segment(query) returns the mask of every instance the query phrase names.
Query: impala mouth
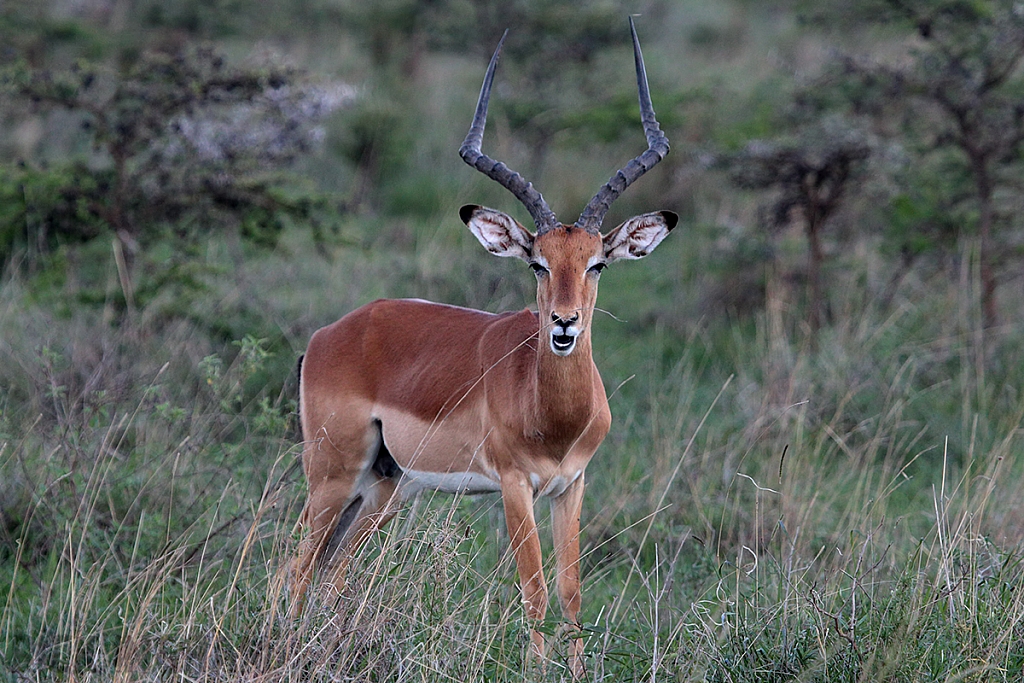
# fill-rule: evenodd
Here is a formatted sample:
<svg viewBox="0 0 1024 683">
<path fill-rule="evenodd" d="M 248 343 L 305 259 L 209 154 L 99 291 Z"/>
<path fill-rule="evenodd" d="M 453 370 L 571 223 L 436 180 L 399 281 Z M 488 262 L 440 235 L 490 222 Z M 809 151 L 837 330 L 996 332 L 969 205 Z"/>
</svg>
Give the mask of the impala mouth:
<svg viewBox="0 0 1024 683">
<path fill-rule="evenodd" d="M 557 355 L 562 356 L 568 356 L 574 349 L 578 333 L 572 330 L 564 330 L 562 334 L 553 330 L 550 338 L 552 351 Z"/>
</svg>

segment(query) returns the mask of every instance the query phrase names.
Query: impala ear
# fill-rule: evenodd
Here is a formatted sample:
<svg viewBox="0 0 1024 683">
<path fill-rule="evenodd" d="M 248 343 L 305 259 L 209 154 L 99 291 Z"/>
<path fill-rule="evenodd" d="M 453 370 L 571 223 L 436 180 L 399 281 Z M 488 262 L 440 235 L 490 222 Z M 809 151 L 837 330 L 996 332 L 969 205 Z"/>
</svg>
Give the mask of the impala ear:
<svg viewBox="0 0 1024 683">
<path fill-rule="evenodd" d="M 678 220 L 678 215 L 670 211 L 659 211 L 638 216 L 629 219 L 603 237 L 605 257 L 608 263 L 621 259 L 638 259 L 648 255 L 668 234 L 675 226 Z"/>
<path fill-rule="evenodd" d="M 503 257 L 516 257 L 527 261 L 531 258 L 534 235 L 511 217 L 499 211 L 476 205 L 465 205 L 460 210 L 460 217 L 485 248 L 493 254 Z"/>
</svg>

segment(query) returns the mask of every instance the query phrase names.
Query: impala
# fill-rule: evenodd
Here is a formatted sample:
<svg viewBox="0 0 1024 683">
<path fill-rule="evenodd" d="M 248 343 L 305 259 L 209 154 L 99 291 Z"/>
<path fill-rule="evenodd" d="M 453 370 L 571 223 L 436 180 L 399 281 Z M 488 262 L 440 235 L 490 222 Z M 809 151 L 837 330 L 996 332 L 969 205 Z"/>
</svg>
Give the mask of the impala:
<svg viewBox="0 0 1024 683">
<path fill-rule="evenodd" d="M 537 228 L 535 234 L 501 211 L 473 205 L 462 207 L 459 215 L 483 246 L 497 256 L 519 258 L 531 266 L 537 278 L 537 309 L 497 314 L 417 300 L 377 300 L 314 333 L 301 366 L 300 412 L 304 440 L 303 465 L 310 493 L 301 518 L 307 533 L 299 548 L 292 604 L 300 606 L 315 569 L 330 586 L 338 583 L 352 551 L 393 516 L 401 502 L 426 489 L 462 494 L 500 492 L 528 619 L 543 620 L 548 602 L 533 508 L 536 497 L 550 498 L 556 564 L 555 584 L 564 619 L 575 626 L 580 608 L 579 529 L 586 466 L 609 430 L 611 419 L 606 392 L 592 357 L 591 327 L 601 270 L 617 260 L 646 257 L 676 224 L 677 215 L 665 210 L 634 217 L 602 236 L 600 230 L 604 216 L 618 195 L 668 153 L 668 143 L 655 118 L 637 34 L 630 18 L 642 121 L 649 148 L 619 171 L 596 193 L 574 225 L 560 223 L 534 186 L 517 173 L 481 153 L 490 91 L 504 35 L 488 65 L 471 128 L 459 152 L 465 161 L 506 188 L 525 205 Z M 570 643 L 569 662 L 573 675 L 582 674 L 582 641 L 577 633 Z M 544 639 L 534 630 L 530 649 L 543 658 Z"/>
</svg>

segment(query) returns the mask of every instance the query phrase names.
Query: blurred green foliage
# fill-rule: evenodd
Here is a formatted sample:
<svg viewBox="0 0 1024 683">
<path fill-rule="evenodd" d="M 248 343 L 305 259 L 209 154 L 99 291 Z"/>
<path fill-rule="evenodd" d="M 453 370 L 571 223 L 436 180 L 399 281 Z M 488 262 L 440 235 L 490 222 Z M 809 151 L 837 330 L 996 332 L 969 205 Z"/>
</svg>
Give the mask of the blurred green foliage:
<svg viewBox="0 0 1024 683">
<path fill-rule="evenodd" d="M 12 165 L 0 165 L 0 252 L 6 261 L 16 254 L 22 254 L 24 258 L 31 260 L 52 252 L 61 244 L 81 242 L 95 238 L 106 229 L 106 225 L 92 210 L 90 203 L 103 196 L 108 189 L 104 180 L 80 165 L 70 164 L 56 170 L 34 169 L 24 164 Z"/>
<path fill-rule="evenodd" d="M 847 266 L 843 251 L 865 244 L 891 270 L 876 293 L 883 309 L 893 302 L 894 289 L 916 268 L 956 270 L 957 255 L 970 252 L 986 215 L 993 236 L 979 251 L 987 291 L 1016 272 L 1022 239 L 1014 200 L 1019 168 L 1018 127 L 1020 21 L 1008 1 L 859 0 L 852 3 L 726 3 L 720 6 L 679 8 L 663 1 L 397 0 L 378 2 L 287 0 L 257 10 L 234 0 L 207 3 L 179 1 L 68 7 L 18 1 L 0 10 L 7 128 L 43 125 L 45 138 L 7 136 L 17 162 L 0 167 L 0 258 L 39 271 L 48 255 L 96 240 L 117 241 L 127 272 L 119 294 L 124 306 L 152 301 L 169 286 L 199 292 L 205 279 L 195 258 L 213 235 L 271 249 L 291 227 L 311 226 L 314 248 L 327 255 L 340 230 L 346 212 L 383 235 L 407 246 L 417 241 L 415 222 L 448 219 L 468 188 L 485 201 L 502 201 L 502 190 L 466 173 L 454 154 L 484 62 L 505 28 L 511 29 L 502 58 L 486 145 L 571 210 L 639 148 L 635 94 L 624 15 L 639 12 L 658 117 L 676 148 L 665 170 L 624 197 L 622 208 L 667 206 L 721 234 L 701 297 L 731 311 L 756 312 L 772 277 L 820 290 L 793 303 L 810 322 L 829 319 L 829 268 Z M 833 197 L 823 200 L 830 173 L 819 163 L 854 138 L 871 148 L 867 162 L 853 161 Z M 756 78 L 728 71 L 746 44 L 757 44 L 767 25 L 783 36 Z M 706 214 L 736 188 L 743 215 L 736 221 Z M 807 163 L 771 165 L 756 149 L 784 152 Z M 105 284 L 78 293 L 82 301 L 110 301 Z M 799 54 L 800 44 L 828 43 L 812 60 Z M 788 228 L 802 225 L 807 244 L 792 241 Z M 307 56 L 289 62 L 267 44 Z M 738 268 L 750 287 L 737 287 L 728 273 Z M 988 194 L 978 184 L 978 169 L 986 170 Z M 740 169 L 761 168 L 756 183 Z M 345 79 L 345 96 L 329 93 Z"/>
<path fill-rule="evenodd" d="M 6 200 L 0 218 L 0 258 L 5 265 L 16 255 L 33 268 L 57 249 L 103 237 L 114 240 L 124 303 L 130 308 L 152 299 L 167 283 L 194 289 L 202 287 L 195 268 L 185 266 L 187 257 L 216 232 L 233 229 L 246 242 L 270 249 L 288 224 L 311 226 L 315 240 L 322 243 L 324 226 L 337 211 L 337 202 L 280 172 L 313 144 L 311 129 L 334 105 L 325 92 L 305 83 L 297 70 L 272 64 L 234 68 L 214 49 L 183 47 L 173 51 L 149 50 L 120 67 L 78 59 L 67 68 L 34 67 L 24 59 L 10 63 L 3 74 L 3 89 L 29 111 L 42 115 L 66 111 L 64 122 L 84 144 L 72 143 L 81 153 L 49 161 L 23 160 L 0 167 L 0 195 Z M 156 245 L 169 241 L 177 257 L 165 264 L 152 256 Z"/>
</svg>

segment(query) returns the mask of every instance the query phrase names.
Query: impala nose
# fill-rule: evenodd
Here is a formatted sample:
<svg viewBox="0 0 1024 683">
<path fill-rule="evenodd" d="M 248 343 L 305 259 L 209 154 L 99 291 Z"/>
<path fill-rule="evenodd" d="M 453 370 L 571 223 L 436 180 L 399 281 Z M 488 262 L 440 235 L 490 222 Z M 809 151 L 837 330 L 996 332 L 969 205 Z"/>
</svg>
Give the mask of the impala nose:
<svg viewBox="0 0 1024 683">
<path fill-rule="evenodd" d="M 576 323 L 579 319 L 579 311 L 573 313 L 571 317 L 567 318 L 563 318 L 556 312 L 551 313 L 552 322 L 563 327 L 567 327 Z"/>
</svg>

